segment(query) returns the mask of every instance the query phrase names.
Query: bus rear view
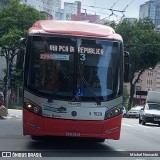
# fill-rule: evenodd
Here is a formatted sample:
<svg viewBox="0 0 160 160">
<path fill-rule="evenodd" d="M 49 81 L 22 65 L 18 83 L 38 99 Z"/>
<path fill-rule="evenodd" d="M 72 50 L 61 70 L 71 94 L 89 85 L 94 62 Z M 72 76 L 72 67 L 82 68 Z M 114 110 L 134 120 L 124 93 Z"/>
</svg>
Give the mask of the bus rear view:
<svg viewBox="0 0 160 160">
<path fill-rule="evenodd" d="M 122 96 L 124 71 L 123 54 L 123 44 L 121 36 L 115 33 L 112 28 L 102 25 L 79 22 L 67 21 L 59 21 L 46 20 L 42 21 L 38 21 L 29 29 L 26 48 L 25 61 L 24 88 L 23 128 L 23 135 L 32 135 L 32 138 L 47 136 L 75 137 L 88 138 L 103 141 L 106 139 L 111 139 L 118 140 L 120 136 L 122 113 Z"/>
</svg>

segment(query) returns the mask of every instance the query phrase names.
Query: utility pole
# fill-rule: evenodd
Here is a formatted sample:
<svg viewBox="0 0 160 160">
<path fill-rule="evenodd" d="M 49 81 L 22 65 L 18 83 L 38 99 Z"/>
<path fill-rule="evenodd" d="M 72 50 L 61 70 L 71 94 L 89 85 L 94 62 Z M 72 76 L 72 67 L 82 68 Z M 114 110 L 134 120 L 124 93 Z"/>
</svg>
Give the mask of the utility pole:
<svg viewBox="0 0 160 160">
<path fill-rule="evenodd" d="M 9 70 L 11 62 L 11 58 L 10 51 L 8 48 L 7 51 L 8 52 L 6 57 L 7 67 L 6 80 L 6 88 L 5 95 L 6 93 L 5 98 L 5 102 L 6 106 L 5 106 L 7 110 L 8 113 L 9 96 L 9 89 L 10 81 Z"/>
<path fill-rule="evenodd" d="M 86 9 L 82 9 L 85 10 L 85 18 L 87 21 L 87 16 Z"/>
</svg>

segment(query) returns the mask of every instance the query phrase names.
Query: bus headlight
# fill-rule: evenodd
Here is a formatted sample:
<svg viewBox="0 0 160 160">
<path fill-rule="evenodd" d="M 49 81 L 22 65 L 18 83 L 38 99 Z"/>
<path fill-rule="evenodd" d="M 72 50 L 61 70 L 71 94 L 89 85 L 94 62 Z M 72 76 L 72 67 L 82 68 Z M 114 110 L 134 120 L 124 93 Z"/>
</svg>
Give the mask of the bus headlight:
<svg viewBox="0 0 160 160">
<path fill-rule="evenodd" d="M 26 105 L 28 109 L 32 108 L 32 105 L 30 104 L 28 104 Z"/>
<path fill-rule="evenodd" d="M 25 103 L 24 107 L 25 105 L 25 109 L 27 109 L 27 110 L 39 115 L 42 115 L 42 111 L 41 107 L 29 102 Z"/>
<path fill-rule="evenodd" d="M 108 119 L 116 116 L 122 114 L 122 110 L 120 106 L 116 106 L 118 107 L 113 108 L 110 110 L 106 111 L 105 115 L 105 119 Z"/>
</svg>

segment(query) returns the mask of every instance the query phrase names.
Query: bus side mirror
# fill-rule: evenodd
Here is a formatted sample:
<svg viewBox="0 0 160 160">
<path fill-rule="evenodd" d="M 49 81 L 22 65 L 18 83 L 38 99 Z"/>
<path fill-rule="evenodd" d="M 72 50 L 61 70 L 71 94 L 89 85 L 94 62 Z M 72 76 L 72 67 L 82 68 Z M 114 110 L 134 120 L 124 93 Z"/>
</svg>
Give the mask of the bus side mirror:
<svg viewBox="0 0 160 160">
<path fill-rule="evenodd" d="M 27 39 L 25 38 L 20 38 L 20 44 L 25 45 L 26 45 L 26 43 Z"/>
<path fill-rule="evenodd" d="M 126 83 L 130 82 L 131 76 L 132 65 L 130 63 L 130 57 L 129 52 L 125 51 L 124 52 L 124 82 Z"/>
</svg>

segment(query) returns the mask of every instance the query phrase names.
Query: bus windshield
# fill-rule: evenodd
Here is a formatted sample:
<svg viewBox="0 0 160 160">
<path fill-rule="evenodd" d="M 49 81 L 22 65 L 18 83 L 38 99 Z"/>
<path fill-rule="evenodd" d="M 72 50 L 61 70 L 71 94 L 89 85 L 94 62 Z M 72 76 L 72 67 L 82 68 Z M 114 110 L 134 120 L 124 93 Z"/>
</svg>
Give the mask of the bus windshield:
<svg viewBox="0 0 160 160">
<path fill-rule="evenodd" d="M 52 36 L 30 36 L 28 40 L 28 49 L 26 55 L 26 64 L 27 72 L 24 74 L 27 74 L 27 79 L 25 79 L 25 87 L 32 91 L 41 96 L 50 97 L 57 99 L 69 100 L 86 101 L 90 101 L 96 98 L 101 101 L 110 100 L 122 94 L 123 83 L 123 76 L 122 72 L 123 66 L 123 57 L 122 50 L 120 42 L 114 41 L 105 40 L 93 38 L 72 37 Z"/>
</svg>

